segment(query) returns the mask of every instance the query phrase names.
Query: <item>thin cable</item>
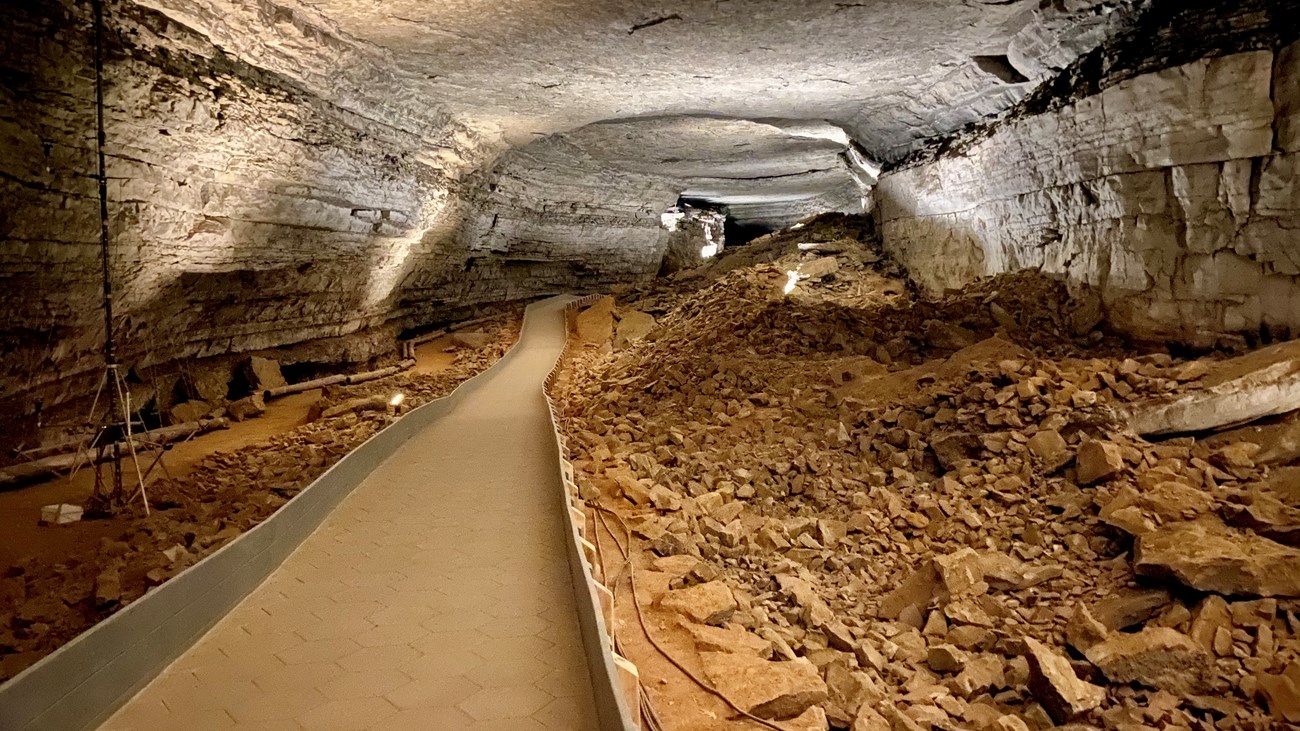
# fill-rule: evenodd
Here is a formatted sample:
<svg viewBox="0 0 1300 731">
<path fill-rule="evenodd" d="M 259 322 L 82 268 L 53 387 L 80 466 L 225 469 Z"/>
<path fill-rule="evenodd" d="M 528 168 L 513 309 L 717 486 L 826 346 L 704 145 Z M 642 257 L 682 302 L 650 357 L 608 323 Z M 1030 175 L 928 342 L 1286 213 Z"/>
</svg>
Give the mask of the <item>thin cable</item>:
<svg viewBox="0 0 1300 731">
<path fill-rule="evenodd" d="M 601 540 L 601 526 L 605 529 L 618 550 L 621 558 L 627 563 L 627 553 L 620 543 L 616 535 L 604 520 L 597 507 L 596 517 L 600 525 L 593 522 L 595 543 L 602 573 L 605 577 L 608 584 L 614 587 L 611 591 L 617 606 L 617 592 L 618 586 L 621 582 L 621 577 L 614 577 L 612 583 L 608 574 L 604 558 L 603 544 Z M 640 713 L 648 731 L 662 731 L 663 727 L 649 695 L 647 686 L 639 681 L 640 691 L 638 695 Z M 625 657 L 627 656 L 624 645 L 610 627 L 616 652 Z"/>
<path fill-rule="evenodd" d="M 626 553 L 619 544 L 618 539 L 600 517 L 599 511 L 596 516 L 600 523 L 593 522 L 593 534 L 597 557 L 602 576 L 606 584 L 614 587 L 611 591 L 615 607 L 617 603 L 617 585 L 621 582 L 621 578 L 610 576 L 606 565 L 600 527 L 603 525 L 618 549 L 622 558 L 626 559 Z M 638 710 L 648 731 L 661 731 L 661 726 L 647 695 L 647 689 L 644 683 L 637 682 L 641 689 L 638 694 L 639 704 Z M 626 657 L 626 652 L 611 625 L 609 629 L 616 652 Z"/>
<path fill-rule="evenodd" d="M 597 505 L 593 506 L 599 519 L 611 536 L 616 536 L 604 519 L 604 513 L 608 513 L 618 520 L 626 535 L 628 551 L 624 556 L 628 566 L 628 573 L 634 607 L 640 627 L 651 645 L 666 659 L 700 687 L 720 699 L 743 717 L 774 731 L 790 731 L 785 727 L 758 717 L 741 708 L 727 696 L 699 677 L 667 651 L 651 633 L 642 613 L 635 576 L 636 569 L 630 552 L 634 539 L 630 529 L 617 513 Z"/>
</svg>

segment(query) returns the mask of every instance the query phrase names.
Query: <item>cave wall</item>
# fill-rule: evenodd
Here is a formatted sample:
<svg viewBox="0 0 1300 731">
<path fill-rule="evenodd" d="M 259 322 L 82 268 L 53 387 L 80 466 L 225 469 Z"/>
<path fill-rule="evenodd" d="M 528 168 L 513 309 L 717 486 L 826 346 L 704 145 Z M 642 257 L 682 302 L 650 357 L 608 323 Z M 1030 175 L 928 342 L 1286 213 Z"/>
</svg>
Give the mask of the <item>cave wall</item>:
<svg viewBox="0 0 1300 731">
<path fill-rule="evenodd" d="M 1209 58 L 1135 76 L 1059 108 L 1010 120 L 958 151 L 883 176 L 876 191 L 885 245 L 924 288 L 933 292 L 965 284 L 979 277 L 1024 268 L 1038 268 L 1099 291 L 1111 322 L 1132 333 L 1208 346 L 1225 334 L 1263 331 L 1270 337 L 1300 336 L 1300 187 L 1295 176 L 1300 147 L 1300 43 L 1262 50 Z"/>
<path fill-rule="evenodd" d="M 546 262 L 569 273 L 561 281 L 547 280 L 556 288 L 629 282 L 655 275 L 663 258 L 668 238 L 659 216 L 677 201 L 677 184 L 668 176 L 622 169 L 571 148 L 560 136 L 509 151 L 467 191 L 465 217 L 457 237 L 473 261 L 505 257 L 519 263 Z"/>
<path fill-rule="evenodd" d="M 398 330 L 432 321 L 476 303 L 522 298 L 599 281 L 594 269 L 577 268 L 558 238 L 551 250 L 528 249 L 515 259 L 500 246 L 489 257 L 461 239 L 490 197 L 478 189 L 505 143 L 443 113 L 379 51 L 336 34 L 323 22 L 269 3 L 164 0 L 155 8 L 132 2 L 109 2 L 105 77 L 112 265 L 120 361 L 142 377 L 192 360 L 313 342 L 313 356 L 358 361 L 393 349 Z M 0 291 L 0 422 L 31 415 L 38 400 L 47 408 L 93 391 L 102 366 L 98 202 L 95 178 L 91 12 L 86 0 L 41 0 L 12 7 L 0 36 Z M 600 246 L 583 255 L 597 264 Z"/>
<path fill-rule="evenodd" d="M 293 78 L 250 65 L 219 50 L 196 31 L 130 3 L 112 3 L 106 67 L 109 199 L 120 352 L 124 363 L 139 368 L 182 358 L 261 348 L 351 332 L 384 320 L 391 252 L 421 235 L 421 228 L 445 193 L 439 174 L 412 154 L 421 147 L 419 132 L 382 121 L 385 108 L 377 104 L 370 118 L 318 97 Z M 42 2 L 24 5 L 0 33 L 4 67 L 0 77 L 0 187 L 7 201 L 0 211 L 0 306 L 9 315 L 0 326 L 4 352 L 0 397 L 18 391 L 57 402 L 68 393 L 85 391 L 84 379 L 97 377 L 103 331 L 99 285 L 99 214 L 95 180 L 93 84 L 88 7 L 76 2 Z"/>
</svg>

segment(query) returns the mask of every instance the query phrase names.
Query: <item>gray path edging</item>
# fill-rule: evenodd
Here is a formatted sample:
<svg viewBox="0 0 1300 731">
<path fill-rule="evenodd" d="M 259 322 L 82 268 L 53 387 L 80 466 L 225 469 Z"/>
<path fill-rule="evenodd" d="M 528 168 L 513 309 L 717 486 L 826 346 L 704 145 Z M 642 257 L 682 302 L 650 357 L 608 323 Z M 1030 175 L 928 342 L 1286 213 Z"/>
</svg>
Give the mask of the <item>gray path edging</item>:
<svg viewBox="0 0 1300 731">
<path fill-rule="evenodd" d="M 569 302 L 564 310 L 565 326 L 565 346 L 545 381 L 544 391 L 556 447 L 558 472 L 565 508 L 565 523 L 570 533 L 567 548 L 577 610 L 598 716 L 603 730 L 610 731 L 640 731 L 640 709 L 629 708 L 614 658 L 612 634 L 601 608 L 597 584 L 582 547 L 584 528 L 575 523 L 573 508 L 581 512 L 581 506 L 567 484 L 570 480 L 565 469 L 567 462 L 555 407 L 550 390 L 570 350 L 569 317 L 580 308 L 597 300 L 602 295 L 588 295 Z"/>
<path fill-rule="evenodd" d="M 95 626 L 0 686 L 0 731 L 80 731 L 98 726 L 191 646 L 274 571 L 314 531 L 344 498 L 405 442 L 451 410 L 493 370 L 515 356 L 524 337 L 522 329 L 518 340 L 494 365 L 458 385 L 451 393 L 414 409 L 354 449 L 264 521 Z"/>
</svg>

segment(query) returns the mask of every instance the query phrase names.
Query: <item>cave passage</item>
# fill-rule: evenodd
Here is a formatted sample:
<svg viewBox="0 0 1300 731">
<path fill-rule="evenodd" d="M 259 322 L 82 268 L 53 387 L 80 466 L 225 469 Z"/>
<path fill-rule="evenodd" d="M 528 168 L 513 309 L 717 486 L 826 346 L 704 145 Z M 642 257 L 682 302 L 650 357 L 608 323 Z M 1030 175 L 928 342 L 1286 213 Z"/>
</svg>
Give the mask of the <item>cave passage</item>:
<svg viewBox="0 0 1300 731">
<path fill-rule="evenodd" d="M 1300 514 L 1296 337 L 1300 337 L 1300 0 L 1246 0 L 1213 6 L 1164 0 L 561 2 L 287 0 L 31 0 L 7 9 L 0 50 L 0 728 L 96 727 L 143 686 L 115 727 L 596 728 L 719 731 L 760 726 L 812 731 L 1262 728 L 1300 723 Z M 371 475 L 306 544 L 273 578 L 190 649 L 160 587 L 245 585 L 210 573 L 217 556 L 253 556 L 313 486 Z M 370 440 L 406 433 L 414 411 L 458 392 L 467 402 L 384 465 L 348 462 Z"/>
</svg>

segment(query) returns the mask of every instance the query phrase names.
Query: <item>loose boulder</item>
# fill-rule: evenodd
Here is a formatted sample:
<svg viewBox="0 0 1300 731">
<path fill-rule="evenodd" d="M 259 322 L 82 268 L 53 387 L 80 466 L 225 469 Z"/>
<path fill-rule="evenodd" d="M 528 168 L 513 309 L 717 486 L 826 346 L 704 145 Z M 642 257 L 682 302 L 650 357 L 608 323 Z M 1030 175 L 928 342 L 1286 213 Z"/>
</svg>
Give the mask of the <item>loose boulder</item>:
<svg viewBox="0 0 1300 731">
<path fill-rule="evenodd" d="M 1058 431 L 1052 430 L 1041 430 L 1028 439 L 1027 445 L 1030 451 L 1039 461 L 1047 472 L 1053 472 L 1068 463 L 1071 457 L 1067 444 Z"/>
<path fill-rule="evenodd" d="M 1137 682 L 1147 686 L 1183 695 L 1206 691 L 1210 670 L 1210 658 L 1204 649 L 1186 635 L 1169 627 L 1148 627 L 1137 633 L 1114 633 L 1105 641 L 1093 646 L 1086 652 L 1086 656 L 1109 680 L 1119 683 Z"/>
<path fill-rule="evenodd" d="M 575 319 L 576 334 L 580 340 L 589 343 L 604 343 L 609 341 L 613 332 L 613 315 L 614 301 L 612 297 L 605 296 L 600 298 L 592 305 L 578 314 Z"/>
<path fill-rule="evenodd" d="M 244 378 L 255 393 L 285 386 L 287 382 L 282 373 L 280 365 L 277 361 L 267 358 L 252 356 L 241 365 Z"/>
<path fill-rule="evenodd" d="M 259 390 L 252 395 L 231 403 L 227 407 L 227 411 L 233 421 L 240 421 L 262 415 L 266 410 L 266 405 Z"/>
<path fill-rule="evenodd" d="M 727 621 L 737 609 L 737 602 L 729 587 L 720 581 L 713 581 L 705 583 L 669 591 L 660 599 L 660 605 L 665 609 L 676 612 L 697 623 L 709 625 L 719 625 Z"/>
<path fill-rule="evenodd" d="M 704 652 L 701 657 L 706 675 L 716 688 L 747 712 L 762 718 L 775 719 L 787 719 L 797 717 L 813 706 L 828 700 L 828 690 L 815 665 L 805 661 L 771 662 L 749 654 Z"/>
<path fill-rule="evenodd" d="M 473 350 L 479 349 L 487 345 L 492 339 L 490 334 L 481 332 L 455 332 L 450 337 L 450 342 L 457 347 Z"/>
<path fill-rule="evenodd" d="M 1104 689 L 1078 678 L 1069 660 L 1045 645 L 1031 638 L 1024 638 L 1030 670 L 1030 691 L 1056 723 L 1064 723 L 1097 707 L 1104 701 L 1106 694 Z"/>
<path fill-rule="evenodd" d="M 211 365 L 195 366 L 184 375 L 183 381 L 186 393 L 190 396 L 190 400 L 213 402 L 221 402 L 227 397 L 230 385 L 231 375 L 229 367 Z"/>
<path fill-rule="evenodd" d="M 747 631 L 738 625 L 730 624 L 719 627 L 683 622 L 693 638 L 698 652 L 723 652 L 749 654 L 764 658 L 770 657 L 773 650 L 773 642 Z"/>
<path fill-rule="evenodd" d="M 208 415 L 214 409 L 207 401 L 190 400 L 173 407 L 169 415 L 170 423 L 174 425 L 197 421 Z"/>
<path fill-rule="evenodd" d="M 1123 456 L 1119 445 L 1109 442 L 1097 440 L 1088 440 L 1080 447 L 1076 458 L 1078 483 L 1085 485 L 1094 483 L 1111 478 L 1124 468 Z"/>
<path fill-rule="evenodd" d="M 646 313 L 635 311 L 629 311 L 622 314 L 615 332 L 615 347 L 622 347 L 628 344 L 642 339 L 656 326 L 654 317 Z"/>
<path fill-rule="evenodd" d="M 1270 597 L 1300 597 L 1300 551 L 1246 531 L 1229 527 L 1211 516 L 1197 520 L 1167 524 L 1138 537 L 1134 552 L 1134 569 L 1140 575 L 1175 579 L 1194 589 L 1228 595 L 1250 595 Z"/>
</svg>

